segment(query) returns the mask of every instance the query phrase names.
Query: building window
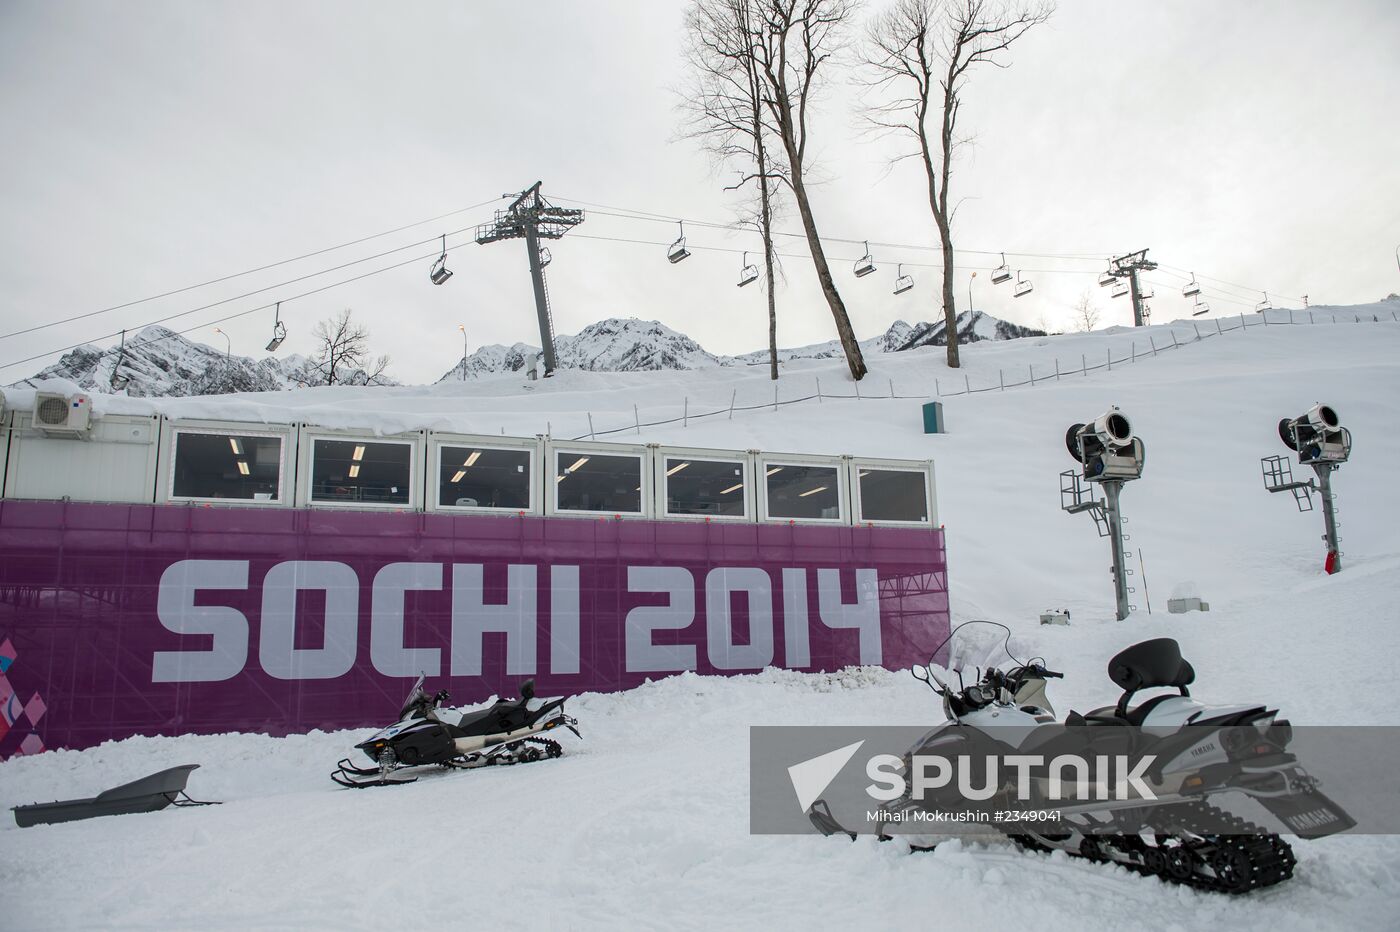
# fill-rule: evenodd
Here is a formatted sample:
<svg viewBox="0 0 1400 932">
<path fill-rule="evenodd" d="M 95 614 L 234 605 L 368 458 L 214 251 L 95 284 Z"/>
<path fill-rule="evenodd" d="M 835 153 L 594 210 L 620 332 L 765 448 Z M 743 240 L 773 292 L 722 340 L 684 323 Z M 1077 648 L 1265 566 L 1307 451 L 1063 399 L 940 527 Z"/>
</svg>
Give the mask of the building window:
<svg viewBox="0 0 1400 932">
<path fill-rule="evenodd" d="M 407 443 L 377 442 L 356 439 L 340 440 L 315 439 L 313 446 L 311 477 L 311 498 L 313 502 L 361 504 L 408 505 L 410 498 L 412 445 Z"/>
<path fill-rule="evenodd" d="M 557 510 L 623 513 L 641 513 L 642 459 L 639 455 L 598 454 L 591 452 L 556 452 L 555 482 Z"/>
<path fill-rule="evenodd" d="M 530 510 L 531 452 L 523 449 L 497 449 L 466 446 L 445 446 L 439 446 L 438 506 Z"/>
<path fill-rule="evenodd" d="M 874 521 L 927 522 L 929 514 L 925 474 L 921 472 L 858 467 L 861 521 Z"/>
<path fill-rule="evenodd" d="M 282 466 L 282 438 L 235 434 L 178 431 L 175 436 L 174 469 L 171 498 L 218 499 L 276 502 L 281 500 L 280 485 Z"/>
<path fill-rule="evenodd" d="M 841 516 L 837 467 L 789 464 L 767 464 L 765 471 L 768 518 L 839 520 Z"/>
<path fill-rule="evenodd" d="M 665 460 L 665 511 L 668 516 L 718 516 L 741 517 L 745 515 L 745 492 L 743 464 L 738 461 L 709 461 L 669 456 Z"/>
</svg>

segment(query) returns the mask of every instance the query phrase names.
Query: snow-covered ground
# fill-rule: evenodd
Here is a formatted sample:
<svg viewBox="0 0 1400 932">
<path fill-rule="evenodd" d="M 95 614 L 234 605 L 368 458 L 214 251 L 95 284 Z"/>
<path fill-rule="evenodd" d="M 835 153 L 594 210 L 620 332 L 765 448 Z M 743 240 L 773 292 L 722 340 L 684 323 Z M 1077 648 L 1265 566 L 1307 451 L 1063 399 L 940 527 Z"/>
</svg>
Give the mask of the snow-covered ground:
<svg viewBox="0 0 1400 932">
<path fill-rule="evenodd" d="M 1019 853 L 998 840 L 953 842 L 911 857 L 896 843 L 748 835 L 748 726 L 756 724 L 931 724 L 942 718 L 924 687 L 905 674 L 866 669 L 821 676 L 778 671 L 731 679 L 678 676 L 622 694 L 582 696 L 571 702 L 586 740 L 565 739 L 566 756 L 544 764 L 424 778 L 414 785 L 364 792 L 337 789 L 326 776 L 362 732 L 272 738 L 248 735 L 132 739 L 80 752 L 52 752 L 0 764 L 0 806 L 84 795 L 167 766 L 199 761 L 189 790 L 224 806 L 23 829 L 0 824 L 3 928 L 377 928 L 417 925 L 523 928 L 853 928 L 991 924 L 1037 928 L 1395 928 L 1400 889 L 1400 838 L 1337 837 L 1295 845 L 1300 861 L 1291 882 L 1240 898 L 1198 893 L 1110 867 Z M 941 520 L 947 525 L 954 620 L 989 617 L 1015 628 L 1017 645 L 1068 674 L 1050 688 L 1059 712 L 1112 702 L 1106 659 L 1128 643 L 1164 634 L 1177 638 L 1198 672 L 1193 693 L 1210 701 L 1269 701 L 1299 723 L 1398 724 L 1396 656 L 1400 656 L 1400 430 L 1400 328 L 1387 305 L 1355 309 L 1367 322 L 1250 327 L 1098 373 L 945 400 L 948 435 L 922 435 L 917 400 L 831 400 L 642 430 L 645 442 L 935 459 Z M 316 390 L 226 399 L 98 399 L 112 411 L 153 404 L 172 414 L 446 429 L 569 436 L 632 421 L 634 403 L 648 420 L 772 395 L 763 371 L 737 367 L 690 372 L 602 373 L 570 371 L 527 387 L 512 378 L 414 388 Z M 1087 518 L 1058 511 L 1058 473 L 1071 464 L 1062 444 L 1066 426 L 1099 413 L 1117 403 L 1148 443 L 1147 474 L 1123 493 L 1134 553 L 1137 614 L 1125 624 L 1113 620 L 1107 549 Z M 1336 475 L 1346 569 L 1335 577 L 1322 576 L 1321 518 L 1262 488 L 1258 457 L 1282 451 L 1274 425 L 1324 399 L 1355 434 L 1355 458 Z M 952 377 L 937 349 L 879 356 L 862 392 L 894 382 L 899 394 L 930 393 L 968 375 L 974 387 L 996 383 L 996 372 L 1104 356 L 1193 337 L 1190 322 L 1171 325 L 964 347 L 965 370 Z M 826 393 L 851 392 L 839 361 L 790 362 L 779 391 L 805 395 L 818 377 Z M 1191 583 L 1212 606 L 1208 614 L 1166 615 L 1170 590 Z M 1047 606 L 1073 610 L 1073 626 L 1039 628 L 1034 616 Z"/>
</svg>

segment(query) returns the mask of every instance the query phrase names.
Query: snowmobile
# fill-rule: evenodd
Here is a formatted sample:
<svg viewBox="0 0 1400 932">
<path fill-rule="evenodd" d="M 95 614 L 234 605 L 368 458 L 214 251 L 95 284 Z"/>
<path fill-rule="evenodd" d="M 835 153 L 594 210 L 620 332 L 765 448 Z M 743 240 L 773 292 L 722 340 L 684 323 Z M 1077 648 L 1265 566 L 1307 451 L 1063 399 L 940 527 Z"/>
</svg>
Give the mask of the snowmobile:
<svg viewBox="0 0 1400 932">
<path fill-rule="evenodd" d="M 576 720 L 563 712 L 564 698 L 536 699 L 533 678 L 521 684 L 519 700 L 499 700 L 489 707 L 464 712 L 455 722 L 440 716 L 439 707 L 451 699 L 446 689 L 430 696 L 424 689 L 425 676 L 419 676 L 398 714 L 398 721 L 356 745 L 374 765 L 359 768 L 346 757 L 330 777 L 341 786 L 356 788 L 411 783 L 428 767 L 467 769 L 523 763 L 559 757 L 563 751 L 558 742 L 540 735 L 563 727 L 580 737 Z"/>
<path fill-rule="evenodd" d="M 1005 670 L 990 666 L 974 685 L 951 687 L 928 666 L 915 665 L 910 672 L 940 695 L 949 723 L 928 733 L 904 755 L 903 773 L 912 773 L 915 754 L 983 761 L 990 755 L 1036 755 L 1044 762 L 1066 753 L 1105 765 L 1119 754 L 1152 757 L 1141 779 L 1153 796 L 1104 799 L 1105 774 L 1069 775 L 1081 782 L 1067 793 L 1053 791 L 1045 766 L 1029 771 L 1028 786 L 1013 787 L 1010 780 L 990 799 L 970 805 L 967 798 L 950 792 L 914 800 L 909 789 L 887 809 L 892 812 L 976 807 L 1003 815 L 986 819 L 1025 851 L 1060 851 L 1074 857 L 1117 863 L 1135 871 L 1193 887 L 1236 894 L 1289 880 L 1296 860 L 1290 845 L 1277 835 L 1214 804 L 1220 795 L 1243 794 L 1256 800 L 1299 838 L 1313 839 L 1349 830 L 1357 823 L 1321 790 L 1286 747 L 1293 737 L 1290 724 L 1264 705 L 1206 706 L 1189 695 L 1196 674 L 1173 638 L 1157 638 L 1128 647 L 1109 661 L 1108 676 L 1124 691 L 1118 703 L 1082 714 L 1072 711 L 1060 725 L 1045 693 L 1047 679 L 1063 677 L 1036 658 Z M 808 811 L 809 820 L 824 834 L 853 834 L 838 823 L 820 799 Z M 1006 820 L 1006 812 L 1036 813 L 1057 810 L 1059 821 Z M 1177 689 L 1132 705 L 1132 699 L 1141 689 Z M 985 766 L 968 785 L 987 786 Z"/>
</svg>

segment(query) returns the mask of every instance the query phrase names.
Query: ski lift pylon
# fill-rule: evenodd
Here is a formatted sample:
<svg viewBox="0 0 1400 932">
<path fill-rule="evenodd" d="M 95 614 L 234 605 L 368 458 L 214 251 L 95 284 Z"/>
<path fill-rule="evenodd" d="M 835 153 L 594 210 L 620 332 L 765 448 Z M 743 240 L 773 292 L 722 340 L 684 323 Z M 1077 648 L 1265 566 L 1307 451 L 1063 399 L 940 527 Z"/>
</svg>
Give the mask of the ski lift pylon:
<svg viewBox="0 0 1400 932">
<path fill-rule="evenodd" d="M 902 274 L 902 264 L 897 266 L 897 274 L 893 294 L 898 295 L 906 292 L 912 289 L 914 285 L 914 281 L 912 276 Z"/>
<path fill-rule="evenodd" d="M 266 347 L 266 352 L 272 352 L 278 349 L 286 337 L 287 333 L 285 325 L 280 320 L 280 302 L 277 302 L 274 315 L 274 328 L 273 335 Z"/>
<path fill-rule="evenodd" d="M 1021 272 L 1017 271 L 1017 279 L 1013 295 L 1016 299 L 1030 293 L 1033 289 L 1033 285 L 1031 281 L 1021 278 Z"/>
<path fill-rule="evenodd" d="M 444 283 L 454 274 L 445 266 L 446 256 L 445 233 L 442 238 L 442 253 L 433 265 L 430 271 L 430 279 L 434 285 L 440 285 Z"/>
<path fill-rule="evenodd" d="M 865 253 L 854 265 L 854 273 L 856 277 L 860 278 L 875 272 L 875 265 L 868 246 L 868 241 L 864 241 Z"/>
<path fill-rule="evenodd" d="M 755 281 L 759 275 L 759 271 L 756 265 L 747 263 L 747 252 L 744 252 L 741 262 L 741 271 L 737 286 L 743 287 Z"/>
<path fill-rule="evenodd" d="M 682 261 L 690 256 L 690 252 L 686 248 L 683 227 L 683 221 L 678 221 L 680 232 L 678 239 L 669 247 L 667 255 L 668 261 L 674 264 Z"/>
<path fill-rule="evenodd" d="M 1191 279 L 1187 284 L 1183 286 L 1182 293 L 1184 297 L 1193 297 L 1199 295 L 1202 289 L 1196 280 L 1193 272 L 1191 272 Z"/>
<path fill-rule="evenodd" d="M 1002 263 L 991 272 L 991 280 L 993 284 L 999 284 L 1010 280 L 1012 276 L 1010 269 L 1006 262 L 1004 253 L 1001 253 Z"/>
</svg>

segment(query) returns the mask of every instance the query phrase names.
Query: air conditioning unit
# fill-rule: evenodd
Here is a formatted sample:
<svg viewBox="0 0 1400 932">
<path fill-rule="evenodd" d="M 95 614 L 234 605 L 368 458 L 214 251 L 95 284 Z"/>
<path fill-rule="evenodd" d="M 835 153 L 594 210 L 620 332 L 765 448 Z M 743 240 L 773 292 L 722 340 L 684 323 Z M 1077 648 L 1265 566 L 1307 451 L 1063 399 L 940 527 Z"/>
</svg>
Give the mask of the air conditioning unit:
<svg viewBox="0 0 1400 932">
<path fill-rule="evenodd" d="M 81 394 L 71 395 L 57 393 L 37 392 L 32 415 L 34 427 L 47 434 L 84 434 L 90 429 L 91 401 L 89 396 Z"/>
</svg>

